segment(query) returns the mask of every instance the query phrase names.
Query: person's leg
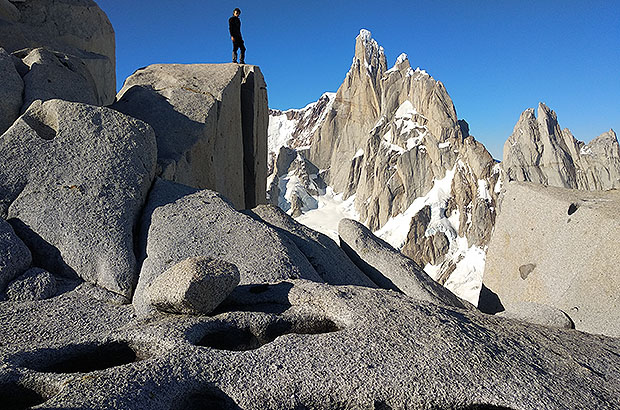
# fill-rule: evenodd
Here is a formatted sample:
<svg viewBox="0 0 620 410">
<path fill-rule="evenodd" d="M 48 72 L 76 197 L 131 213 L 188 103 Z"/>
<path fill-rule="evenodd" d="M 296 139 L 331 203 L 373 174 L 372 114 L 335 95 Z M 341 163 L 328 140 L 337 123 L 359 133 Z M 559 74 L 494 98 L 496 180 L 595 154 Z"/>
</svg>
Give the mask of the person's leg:
<svg viewBox="0 0 620 410">
<path fill-rule="evenodd" d="M 237 63 L 237 51 L 239 47 L 237 43 L 238 42 L 233 42 L 232 63 Z M 243 59 L 243 50 L 242 52 L 242 61 Z"/>
<path fill-rule="evenodd" d="M 239 47 L 240 49 L 240 64 L 245 64 L 245 54 L 246 48 L 245 48 L 243 40 L 240 43 Z"/>
</svg>

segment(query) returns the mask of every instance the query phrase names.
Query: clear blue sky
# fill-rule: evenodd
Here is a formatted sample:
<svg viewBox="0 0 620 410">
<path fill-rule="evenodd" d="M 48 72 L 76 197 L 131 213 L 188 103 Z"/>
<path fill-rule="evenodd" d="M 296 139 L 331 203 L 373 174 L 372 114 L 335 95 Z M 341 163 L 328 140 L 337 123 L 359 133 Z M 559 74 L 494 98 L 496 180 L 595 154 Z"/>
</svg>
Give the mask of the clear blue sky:
<svg viewBox="0 0 620 410">
<path fill-rule="evenodd" d="M 496 158 L 501 158 L 502 147 L 522 111 L 543 101 L 557 112 L 561 126 L 570 128 L 578 139 L 588 141 L 611 128 L 620 133 L 620 0 L 521 0 L 331 1 L 193 1 L 153 0 L 146 2 L 98 0 L 98 4 L 108 15 L 116 31 L 118 88 L 135 69 L 154 63 L 202 63 L 229 62 L 231 51 L 227 22 L 235 6 L 241 8 L 242 31 L 248 51 L 246 63 L 260 65 L 267 81 L 270 107 L 279 109 L 298 108 L 316 100 L 325 91 L 336 91 L 350 66 L 354 51 L 355 38 L 361 28 L 369 29 L 378 43 L 384 47 L 390 67 L 401 52 L 406 52 L 413 67 L 419 66 L 445 85 L 453 100 L 459 117 L 468 121 L 471 133 L 484 143 Z"/>
</svg>

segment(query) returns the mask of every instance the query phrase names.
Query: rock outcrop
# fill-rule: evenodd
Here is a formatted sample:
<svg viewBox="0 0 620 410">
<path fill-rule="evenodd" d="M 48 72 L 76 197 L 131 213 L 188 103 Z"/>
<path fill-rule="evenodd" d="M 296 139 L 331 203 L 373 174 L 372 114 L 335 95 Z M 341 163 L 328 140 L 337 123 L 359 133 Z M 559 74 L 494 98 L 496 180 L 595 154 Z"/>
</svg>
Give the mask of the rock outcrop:
<svg viewBox="0 0 620 410">
<path fill-rule="evenodd" d="M 501 209 L 489 247 L 484 276 L 484 285 L 499 297 L 500 302 L 507 311 L 513 309 L 518 310 L 523 301 L 549 305 L 565 312 L 572 320 L 578 330 L 620 337 L 620 325 L 617 319 L 620 314 L 620 250 L 616 244 L 620 227 L 620 195 L 619 191 L 594 192 L 564 189 L 533 184 L 512 182 L 507 185 L 501 204 Z"/>
<path fill-rule="evenodd" d="M 0 216 L 8 218 L 18 235 L 32 251 L 35 265 L 46 269 L 52 273 L 79 277 L 126 297 L 130 297 L 137 280 L 137 266 L 134 251 L 133 232 L 154 176 L 156 157 L 155 137 L 151 128 L 143 122 L 110 109 L 58 100 L 44 102 L 36 101 L 0 139 Z"/>
<path fill-rule="evenodd" d="M 127 79 L 112 108 L 149 123 L 156 132 L 158 151 L 158 174 L 163 178 L 200 189 L 206 188 L 215 190 L 223 194 L 239 209 L 251 208 L 265 202 L 268 112 L 266 85 L 258 67 L 233 64 L 159 64 L 140 69 Z"/>
<path fill-rule="evenodd" d="M 508 180 L 537 183 L 546 185 L 583 190 L 607 190 L 620 188 L 620 148 L 615 132 L 611 130 L 596 138 L 588 144 L 576 140 L 568 129 L 561 129 L 556 114 L 541 102 L 538 107 L 538 115 L 530 108 L 523 112 L 510 137 L 505 143 L 502 167 L 506 174 Z"/>
<path fill-rule="evenodd" d="M 101 103 L 98 98 L 95 82 L 87 67 L 81 59 L 65 54 L 48 50 L 44 48 L 24 49 L 12 54 L 20 59 L 27 71 L 23 77 L 24 87 L 24 96 L 22 111 L 26 110 L 34 100 L 46 101 L 52 99 L 58 99 L 75 102 L 80 102 L 93 105 L 97 105 Z"/>
<path fill-rule="evenodd" d="M 9 301 L 19 302 L 41 300 L 49 298 L 55 295 L 57 291 L 57 284 L 56 279 L 51 273 L 39 268 L 31 268 L 23 274 L 10 283 L 6 290 L 6 296 Z"/>
<path fill-rule="evenodd" d="M 146 255 L 133 301 L 137 311 L 142 315 L 148 314 L 149 310 L 144 298 L 144 291 L 157 277 L 174 265 L 190 257 L 203 256 L 216 258 L 236 265 L 240 272 L 242 284 L 273 282 L 281 280 L 301 278 L 322 282 L 321 278 L 298 248 L 288 238 L 262 223 L 235 210 L 230 202 L 217 193 L 209 190 L 199 190 L 165 180 L 158 179 L 151 191 L 142 219 L 141 230 L 141 243 Z"/>
<path fill-rule="evenodd" d="M 38 404 L 47 409 L 88 408 L 115 408 L 160 410 L 197 408 L 276 409 L 310 408 L 515 409 L 615 409 L 620 398 L 620 339 L 545 327 L 422 302 L 394 292 L 350 286 L 333 286 L 297 280 L 268 285 L 238 286 L 213 316 L 186 316 L 170 315 L 146 322 L 131 319 L 131 308 L 92 300 L 77 290 L 46 301 L 29 304 L 0 304 L 2 344 L 0 348 L 0 399 L 20 387 L 39 399 L 27 406 Z"/>
<path fill-rule="evenodd" d="M 113 103 L 116 92 L 115 54 L 115 36 L 113 28 L 104 12 L 91 0 L 27 0 L 29 1 L 6 3 L 0 9 L 0 46 L 10 53 L 22 50 L 43 47 L 51 51 L 79 59 L 86 67 L 95 86 L 94 93 L 98 106 Z"/>
</svg>

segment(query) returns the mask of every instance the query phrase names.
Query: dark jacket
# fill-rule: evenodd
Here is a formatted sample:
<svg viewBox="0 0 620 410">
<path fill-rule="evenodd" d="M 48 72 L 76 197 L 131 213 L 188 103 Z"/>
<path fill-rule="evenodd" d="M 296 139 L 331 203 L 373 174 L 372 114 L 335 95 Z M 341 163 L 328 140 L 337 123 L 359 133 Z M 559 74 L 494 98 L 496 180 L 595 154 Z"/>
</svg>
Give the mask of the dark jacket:
<svg viewBox="0 0 620 410">
<path fill-rule="evenodd" d="M 241 22 L 239 18 L 235 16 L 231 16 L 229 20 L 229 27 L 230 35 L 237 41 L 242 40 L 241 29 L 240 31 L 241 26 Z"/>
</svg>

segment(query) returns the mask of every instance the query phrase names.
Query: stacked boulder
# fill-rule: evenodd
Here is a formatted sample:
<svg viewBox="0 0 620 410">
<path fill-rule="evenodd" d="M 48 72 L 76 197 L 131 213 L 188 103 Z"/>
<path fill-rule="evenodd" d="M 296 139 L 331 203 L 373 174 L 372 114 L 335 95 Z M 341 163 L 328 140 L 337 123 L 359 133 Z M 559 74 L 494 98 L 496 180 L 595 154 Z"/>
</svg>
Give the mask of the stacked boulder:
<svg viewBox="0 0 620 410">
<path fill-rule="evenodd" d="M 36 49 L 41 49 L 29 58 L 29 63 L 17 63 L 21 66 L 20 73 L 23 78 L 35 64 L 36 72 L 31 77 L 50 80 L 47 84 L 32 80 L 31 85 L 36 88 L 50 87 L 59 90 L 65 87 L 70 92 L 77 92 L 77 85 L 63 76 L 55 75 L 64 69 L 58 64 L 63 64 L 65 73 L 74 79 L 78 79 L 79 86 L 84 82 L 93 82 L 94 89 L 87 90 L 99 105 L 113 103 L 116 92 L 115 51 L 115 34 L 112 26 L 104 12 L 91 0 L 29 0 L 9 2 L 4 0 L 0 18 L 0 47 L 9 53 L 15 53 L 16 59 L 22 60 Z"/>
<path fill-rule="evenodd" d="M 138 70 L 126 80 L 113 107 L 119 111 L 145 121 L 153 127 L 157 138 L 158 154 L 158 174 L 163 178 L 197 188 L 210 188 L 223 194 L 239 209 L 247 209 L 265 203 L 267 132 L 267 95 L 265 82 L 259 68 L 255 66 L 240 66 L 236 64 L 157 64 Z"/>
</svg>

